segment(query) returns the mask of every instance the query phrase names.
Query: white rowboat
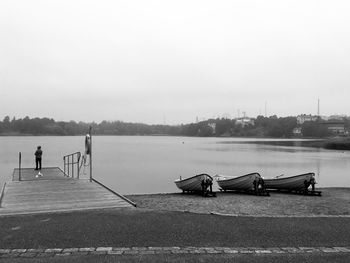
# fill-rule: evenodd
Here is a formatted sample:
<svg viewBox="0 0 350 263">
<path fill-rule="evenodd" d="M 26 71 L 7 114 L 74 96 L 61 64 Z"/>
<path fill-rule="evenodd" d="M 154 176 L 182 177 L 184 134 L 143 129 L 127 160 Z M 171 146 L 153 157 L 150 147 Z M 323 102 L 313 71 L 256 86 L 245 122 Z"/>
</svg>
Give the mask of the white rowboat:
<svg viewBox="0 0 350 263">
<path fill-rule="evenodd" d="M 220 188 L 225 191 L 227 190 L 246 191 L 257 190 L 258 184 L 263 181 L 260 175 L 261 174 L 254 172 L 256 173 L 252 173 L 241 176 L 230 176 L 218 175 L 216 176 L 216 180 Z"/>
<path fill-rule="evenodd" d="M 206 174 L 199 174 L 192 177 L 185 179 L 179 179 L 175 180 L 175 183 L 178 188 L 185 192 L 195 192 L 206 191 L 208 187 L 212 184 L 213 179 L 210 175 Z"/>
<path fill-rule="evenodd" d="M 314 185 L 315 183 L 315 174 L 313 173 L 304 173 L 306 174 L 295 175 L 297 176 L 284 177 L 274 178 L 264 179 L 266 189 L 270 189 L 283 190 L 288 190 L 292 191 L 293 190 L 298 191 L 303 190 L 307 190 L 310 185 Z"/>
</svg>

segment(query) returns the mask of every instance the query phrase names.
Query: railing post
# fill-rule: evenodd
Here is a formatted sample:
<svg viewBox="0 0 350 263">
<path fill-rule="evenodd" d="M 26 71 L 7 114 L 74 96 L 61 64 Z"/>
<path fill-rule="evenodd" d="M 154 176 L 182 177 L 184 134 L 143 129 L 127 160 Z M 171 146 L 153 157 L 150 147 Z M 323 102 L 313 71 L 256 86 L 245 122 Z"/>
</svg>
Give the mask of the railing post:
<svg viewBox="0 0 350 263">
<path fill-rule="evenodd" d="M 69 155 L 67 159 L 68 159 L 67 167 L 68 171 L 68 176 L 70 176 L 70 172 L 69 159 Z"/>
<path fill-rule="evenodd" d="M 64 165 L 64 173 L 66 176 L 66 161 L 65 163 L 66 156 L 63 157 Z"/>
<path fill-rule="evenodd" d="M 91 133 L 92 128 L 91 125 L 89 129 L 90 143 L 90 148 L 89 161 L 90 159 L 89 163 L 90 165 L 89 164 L 90 168 L 90 182 L 92 182 L 92 177 L 93 179 L 92 172 L 92 131 Z"/>
<path fill-rule="evenodd" d="M 19 152 L 19 181 L 21 181 L 21 152 Z"/>
<path fill-rule="evenodd" d="M 74 153 L 72 156 L 72 177 L 74 180 Z"/>
</svg>

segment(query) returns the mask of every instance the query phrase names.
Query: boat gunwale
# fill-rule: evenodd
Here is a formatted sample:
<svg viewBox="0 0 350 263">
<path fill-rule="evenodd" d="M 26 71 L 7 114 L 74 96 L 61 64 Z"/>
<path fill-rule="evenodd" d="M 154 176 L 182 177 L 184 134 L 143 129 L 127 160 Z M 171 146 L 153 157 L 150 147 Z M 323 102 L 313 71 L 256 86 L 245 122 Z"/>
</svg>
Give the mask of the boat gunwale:
<svg viewBox="0 0 350 263">
<path fill-rule="evenodd" d="M 231 178 L 223 179 L 218 178 L 216 181 L 218 182 L 222 182 L 227 181 L 234 180 L 247 176 L 251 175 L 256 174 L 260 176 L 262 178 L 260 174 L 258 172 L 255 172 L 247 174 L 244 175 Z"/>
<path fill-rule="evenodd" d="M 311 175 L 315 176 L 315 173 L 311 172 L 307 173 L 297 175 L 291 176 L 290 176 L 282 178 L 263 178 L 266 183 L 267 180 L 276 181 L 281 180 L 285 180 L 289 179 L 303 176 L 311 174 Z"/>
<path fill-rule="evenodd" d="M 206 175 L 207 176 L 213 181 L 212 175 L 211 177 L 209 174 L 201 173 L 203 174 L 198 174 L 188 178 L 184 179 L 176 179 L 174 182 L 176 183 L 183 182 L 187 180 L 189 180 L 202 175 Z"/>
</svg>

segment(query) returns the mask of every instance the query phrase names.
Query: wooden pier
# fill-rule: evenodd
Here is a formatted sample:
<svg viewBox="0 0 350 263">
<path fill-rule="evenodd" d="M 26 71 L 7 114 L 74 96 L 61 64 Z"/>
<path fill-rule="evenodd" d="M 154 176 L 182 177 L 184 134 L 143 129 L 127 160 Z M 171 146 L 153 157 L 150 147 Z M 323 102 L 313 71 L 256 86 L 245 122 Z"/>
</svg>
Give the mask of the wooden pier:
<svg viewBox="0 0 350 263">
<path fill-rule="evenodd" d="M 29 214 L 74 211 L 94 209 L 131 207 L 136 206 L 133 202 L 115 192 L 94 179 L 74 179 L 67 176 L 59 167 L 44 168 L 40 171 L 42 176 L 38 175 L 38 171 L 31 168 L 14 169 L 12 181 L 5 183 L 0 193 L 0 216 L 5 215 Z"/>
</svg>

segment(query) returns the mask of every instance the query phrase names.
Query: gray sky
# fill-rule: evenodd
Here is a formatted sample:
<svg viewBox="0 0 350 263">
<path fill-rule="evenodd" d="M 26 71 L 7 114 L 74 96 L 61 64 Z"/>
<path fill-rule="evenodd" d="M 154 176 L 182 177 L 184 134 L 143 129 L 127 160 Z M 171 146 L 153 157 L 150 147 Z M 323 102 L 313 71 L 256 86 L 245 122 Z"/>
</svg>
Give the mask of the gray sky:
<svg viewBox="0 0 350 263">
<path fill-rule="evenodd" d="M 79 120 L 86 121 L 117 120 L 136 122 L 173 124 L 194 122 L 196 117 L 203 118 L 222 116 L 236 117 L 239 110 L 252 117 L 265 112 L 265 100 L 267 103 L 267 114 L 282 116 L 317 113 L 317 98 L 321 100 L 321 115 L 350 114 L 350 1 L 267 0 L 261 1 L 242 0 L 214 1 L 194 0 L 158 1 L 140 0 L 111 1 L 65 0 L 49 1 L 32 1 L 0 0 L 0 119 L 7 115 L 18 117 L 51 117 L 57 120 Z"/>
</svg>

